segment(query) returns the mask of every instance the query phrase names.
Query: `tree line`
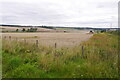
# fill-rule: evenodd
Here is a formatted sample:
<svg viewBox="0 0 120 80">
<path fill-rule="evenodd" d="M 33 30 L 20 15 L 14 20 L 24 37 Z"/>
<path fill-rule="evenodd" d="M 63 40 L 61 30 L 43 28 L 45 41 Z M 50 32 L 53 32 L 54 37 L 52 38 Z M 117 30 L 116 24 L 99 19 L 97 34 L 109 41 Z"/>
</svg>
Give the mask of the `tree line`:
<svg viewBox="0 0 120 80">
<path fill-rule="evenodd" d="M 23 32 L 36 32 L 37 30 L 37 28 L 31 28 L 27 29 L 23 28 L 22 30 L 16 29 L 16 32 L 22 31 Z"/>
</svg>

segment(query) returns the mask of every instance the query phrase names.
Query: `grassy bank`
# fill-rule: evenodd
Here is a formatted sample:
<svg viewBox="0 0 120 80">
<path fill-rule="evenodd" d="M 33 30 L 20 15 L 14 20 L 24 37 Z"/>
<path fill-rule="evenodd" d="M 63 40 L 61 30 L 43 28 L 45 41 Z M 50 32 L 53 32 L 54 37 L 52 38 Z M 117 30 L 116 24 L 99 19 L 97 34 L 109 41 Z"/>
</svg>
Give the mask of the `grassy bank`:
<svg viewBox="0 0 120 80">
<path fill-rule="evenodd" d="M 35 44 L 20 42 L 3 40 L 2 50 L 3 66 L 3 78 L 114 78 L 118 77 L 118 52 L 118 36 L 117 34 L 107 33 L 102 33 L 100 34 L 96 34 L 89 40 L 73 48 L 65 48 L 55 49 L 51 47 L 41 46 L 37 47 Z M 82 51 L 81 46 L 83 46 L 83 50 Z"/>
</svg>

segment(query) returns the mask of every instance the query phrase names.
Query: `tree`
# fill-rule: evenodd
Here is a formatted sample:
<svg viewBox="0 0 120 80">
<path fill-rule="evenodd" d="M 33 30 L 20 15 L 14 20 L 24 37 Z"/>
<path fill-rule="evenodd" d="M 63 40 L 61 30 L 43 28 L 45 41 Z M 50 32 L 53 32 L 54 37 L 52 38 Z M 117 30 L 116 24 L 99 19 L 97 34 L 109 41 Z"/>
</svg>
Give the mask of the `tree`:
<svg viewBox="0 0 120 80">
<path fill-rule="evenodd" d="M 16 29 L 16 32 L 20 31 L 18 30 L 20 29 Z"/>
<path fill-rule="evenodd" d="M 31 28 L 26 30 L 28 31 L 26 32 L 36 32 L 37 30 L 37 28 Z"/>
<path fill-rule="evenodd" d="M 106 30 L 101 30 L 101 33 L 106 32 Z"/>
<path fill-rule="evenodd" d="M 24 27 L 22 31 L 25 32 L 26 31 Z"/>
<path fill-rule="evenodd" d="M 27 32 L 30 32 L 30 29 L 27 29 Z"/>
<path fill-rule="evenodd" d="M 37 30 L 37 28 L 31 28 L 30 27 L 29 32 L 36 32 Z"/>
<path fill-rule="evenodd" d="M 37 28 L 35 28 L 35 31 L 37 31 Z"/>
<path fill-rule="evenodd" d="M 92 29 L 89 33 L 93 33 Z"/>
</svg>

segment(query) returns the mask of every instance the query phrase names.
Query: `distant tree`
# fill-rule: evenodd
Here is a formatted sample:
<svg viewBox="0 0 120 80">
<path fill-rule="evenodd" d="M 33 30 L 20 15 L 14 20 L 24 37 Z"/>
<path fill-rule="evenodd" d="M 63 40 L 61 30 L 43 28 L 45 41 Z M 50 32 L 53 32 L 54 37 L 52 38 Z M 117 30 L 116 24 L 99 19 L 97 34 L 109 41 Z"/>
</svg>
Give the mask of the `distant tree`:
<svg viewBox="0 0 120 80">
<path fill-rule="evenodd" d="M 106 30 L 101 30 L 101 33 L 106 32 Z"/>
<path fill-rule="evenodd" d="M 30 28 L 29 32 L 33 32 L 33 28 Z"/>
<path fill-rule="evenodd" d="M 22 30 L 24 33 L 26 31 L 24 27 Z"/>
<path fill-rule="evenodd" d="M 89 33 L 93 33 L 93 31 L 91 29 Z"/>
<path fill-rule="evenodd" d="M 30 32 L 30 29 L 27 29 L 27 32 Z"/>
<path fill-rule="evenodd" d="M 37 30 L 37 28 L 35 28 L 35 33 Z"/>
<path fill-rule="evenodd" d="M 16 32 L 20 31 L 18 30 L 20 29 L 16 29 Z"/>
<path fill-rule="evenodd" d="M 37 30 L 37 28 L 30 28 L 28 32 L 36 32 Z"/>
<path fill-rule="evenodd" d="M 23 31 L 22 29 L 23 33 L 24 31 L 29 32 L 36 32 L 37 30 L 37 28 L 30 28 L 28 29 Z"/>
</svg>

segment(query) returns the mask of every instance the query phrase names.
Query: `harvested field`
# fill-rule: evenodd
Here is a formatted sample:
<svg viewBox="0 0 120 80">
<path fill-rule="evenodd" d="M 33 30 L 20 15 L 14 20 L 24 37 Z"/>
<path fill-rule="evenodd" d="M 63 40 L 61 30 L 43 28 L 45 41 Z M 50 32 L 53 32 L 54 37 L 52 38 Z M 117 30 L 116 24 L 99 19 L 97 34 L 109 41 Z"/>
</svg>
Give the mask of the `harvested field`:
<svg viewBox="0 0 120 80">
<path fill-rule="evenodd" d="M 24 28 L 27 30 L 28 29 L 32 27 L 11 27 L 7 26 L 9 27 L 5 26 L 4 28 L 4 26 L 0 26 L 1 30 L 0 28 L 0 31 L 16 31 L 16 29 L 22 30 Z M 38 31 L 54 31 L 51 29 L 41 28 L 37 27 Z"/>
<path fill-rule="evenodd" d="M 86 35 L 87 31 L 82 31 L 78 33 L 2 33 L 3 38 L 9 39 L 9 37 L 10 35 L 12 40 L 13 39 L 20 41 L 32 42 L 35 43 L 37 39 L 38 41 L 39 39 L 39 45 L 54 46 L 55 44 L 56 43 L 57 43 L 57 47 L 70 47 L 79 45 L 82 41 L 85 41 L 89 39 L 92 35 L 93 34 L 87 34 Z"/>
</svg>

